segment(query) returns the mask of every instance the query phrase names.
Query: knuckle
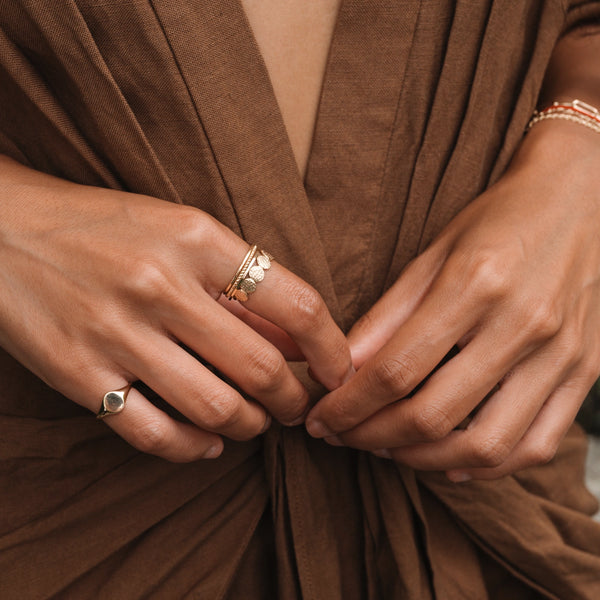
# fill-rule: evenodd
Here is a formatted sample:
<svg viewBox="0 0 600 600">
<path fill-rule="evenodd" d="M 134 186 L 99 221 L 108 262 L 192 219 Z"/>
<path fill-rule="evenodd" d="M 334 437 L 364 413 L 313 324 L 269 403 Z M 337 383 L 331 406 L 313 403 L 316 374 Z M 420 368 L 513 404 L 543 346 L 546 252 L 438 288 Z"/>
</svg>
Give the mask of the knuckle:
<svg viewBox="0 0 600 600">
<path fill-rule="evenodd" d="M 472 452 L 473 457 L 479 466 L 491 468 L 498 467 L 504 463 L 508 457 L 511 451 L 510 445 L 504 440 L 498 437 L 491 436 L 479 441 L 475 443 Z"/>
<path fill-rule="evenodd" d="M 496 300 L 505 296 L 509 289 L 510 285 L 510 271 L 507 263 L 502 261 L 500 253 L 490 251 L 486 252 L 482 251 L 468 259 L 466 273 L 471 283 L 472 288 L 478 296 L 491 300 Z"/>
<path fill-rule="evenodd" d="M 355 410 L 356 407 L 351 404 L 341 401 L 337 401 L 327 406 L 326 417 L 323 417 L 326 423 L 334 425 L 333 429 L 336 431 L 347 431 L 353 428 L 357 423 L 356 411 Z"/>
<path fill-rule="evenodd" d="M 569 358 L 566 362 L 566 368 L 572 370 L 578 370 L 585 376 L 588 372 L 588 368 L 591 382 L 597 378 L 598 374 L 594 368 L 586 363 L 586 350 L 584 346 L 581 342 L 581 340 L 574 340 L 573 343 L 567 345 L 565 349 L 565 354 Z"/>
<path fill-rule="evenodd" d="M 167 433 L 164 427 L 156 420 L 148 420 L 135 429 L 135 437 L 133 441 L 133 445 L 142 452 L 155 455 L 163 453 L 168 447 Z"/>
<path fill-rule="evenodd" d="M 169 294 L 171 289 L 169 270 L 162 265 L 159 260 L 144 260 L 136 263 L 134 267 L 130 269 L 128 275 L 125 279 L 128 283 L 128 287 L 139 297 L 150 302 L 154 302 L 158 299 L 163 298 Z"/>
<path fill-rule="evenodd" d="M 388 390 L 397 396 L 401 397 L 412 390 L 418 382 L 418 371 L 416 358 L 405 353 L 383 358 L 374 365 L 372 372 L 375 384 L 379 387 Z"/>
<path fill-rule="evenodd" d="M 560 313 L 552 303 L 545 299 L 529 302 L 524 312 L 524 318 L 527 328 L 537 339 L 544 340 L 550 339 L 556 335 L 562 326 L 562 319 Z"/>
<path fill-rule="evenodd" d="M 261 348 L 256 350 L 250 354 L 250 360 L 249 371 L 253 388 L 253 393 L 264 394 L 272 392 L 279 388 L 286 373 L 287 364 L 283 356 L 274 350 Z"/>
<path fill-rule="evenodd" d="M 99 342 L 111 345 L 107 346 L 115 353 L 128 352 L 132 351 L 137 353 L 139 350 L 139 333 L 131 330 L 131 317 L 116 304 L 106 303 L 97 313 L 93 319 L 89 318 L 86 325 L 85 336 L 85 343 L 98 347 Z M 82 350 L 82 348 L 75 348 L 75 351 Z"/>
<path fill-rule="evenodd" d="M 582 348 L 580 360 L 576 363 L 577 369 L 577 373 L 579 381 L 582 381 L 586 387 L 592 386 L 600 376 L 600 364 L 596 361 L 589 358 Z"/>
<path fill-rule="evenodd" d="M 181 241 L 185 244 L 192 247 L 197 247 L 200 245 L 212 244 L 215 231 L 212 219 L 210 216 L 194 207 L 186 205 L 177 205 L 179 210 L 178 233 Z"/>
<path fill-rule="evenodd" d="M 296 286 L 290 295 L 291 301 L 291 308 L 298 330 L 313 330 L 321 325 L 326 310 L 322 298 L 315 289 L 307 286 Z"/>
<path fill-rule="evenodd" d="M 434 405 L 428 405 L 423 407 L 415 416 L 413 420 L 413 426 L 417 433 L 425 440 L 431 442 L 439 441 L 448 435 L 453 430 L 454 425 L 446 412 L 440 408 Z"/>
<path fill-rule="evenodd" d="M 549 440 L 538 440 L 535 445 L 529 448 L 527 452 L 527 461 L 530 466 L 543 465 L 549 463 L 555 456 L 558 448 L 558 444 Z"/>
<path fill-rule="evenodd" d="M 560 349 L 560 353 L 564 360 L 564 365 L 567 369 L 578 368 L 586 364 L 589 353 L 589 345 L 583 332 L 580 327 L 571 322 L 562 327 L 557 342 Z"/>
<path fill-rule="evenodd" d="M 205 404 L 201 420 L 201 424 L 210 430 L 215 431 L 224 430 L 230 428 L 239 422 L 241 415 L 241 404 L 243 401 L 240 397 L 236 397 L 233 393 L 220 393 L 222 394 L 213 395 Z"/>
</svg>

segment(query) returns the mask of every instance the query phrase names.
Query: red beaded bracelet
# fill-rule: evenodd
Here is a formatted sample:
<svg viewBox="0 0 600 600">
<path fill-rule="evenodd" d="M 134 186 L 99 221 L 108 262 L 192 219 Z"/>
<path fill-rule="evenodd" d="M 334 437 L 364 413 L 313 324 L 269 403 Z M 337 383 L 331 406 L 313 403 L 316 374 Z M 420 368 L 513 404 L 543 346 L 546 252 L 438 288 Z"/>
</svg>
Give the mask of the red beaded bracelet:
<svg viewBox="0 0 600 600">
<path fill-rule="evenodd" d="M 525 131 L 529 131 L 533 125 L 543 120 L 550 119 L 563 119 L 578 123 L 600 133 L 600 111 L 596 108 L 580 100 L 576 99 L 571 102 L 555 102 L 550 106 L 540 111 L 535 111 Z"/>
</svg>

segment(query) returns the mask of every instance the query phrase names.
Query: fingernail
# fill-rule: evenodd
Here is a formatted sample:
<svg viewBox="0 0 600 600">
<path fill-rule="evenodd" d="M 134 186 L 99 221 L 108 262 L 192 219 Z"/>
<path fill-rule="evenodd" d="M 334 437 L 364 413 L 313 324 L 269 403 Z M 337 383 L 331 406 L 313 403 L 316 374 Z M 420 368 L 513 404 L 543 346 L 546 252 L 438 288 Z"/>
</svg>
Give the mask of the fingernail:
<svg viewBox="0 0 600 600">
<path fill-rule="evenodd" d="M 448 479 L 454 483 L 461 483 L 466 482 L 472 480 L 472 476 L 468 473 L 464 472 L 448 472 L 446 474 Z"/>
<path fill-rule="evenodd" d="M 333 436 L 326 437 L 325 436 L 324 441 L 333 446 L 344 446 L 344 444 L 340 438 L 335 435 Z"/>
<path fill-rule="evenodd" d="M 223 450 L 223 448 L 222 444 L 216 444 L 212 446 L 203 454 L 202 458 L 205 459 L 214 459 L 220 456 Z"/>
<path fill-rule="evenodd" d="M 335 434 L 325 426 L 321 421 L 317 420 L 310 420 L 306 422 L 306 428 L 308 432 L 312 437 L 319 438 L 329 437 Z"/>
<path fill-rule="evenodd" d="M 260 433 L 261 434 L 265 433 L 270 427 L 272 422 L 272 419 L 270 415 L 267 415 L 262 429 Z"/>
<path fill-rule="evenodd" d="M 379 450 L 372 451 L 372 454 L 381 458 L 391 459 L 392 457 L 390 451 L 386 449 L 377 449 Z"/>
</svg>

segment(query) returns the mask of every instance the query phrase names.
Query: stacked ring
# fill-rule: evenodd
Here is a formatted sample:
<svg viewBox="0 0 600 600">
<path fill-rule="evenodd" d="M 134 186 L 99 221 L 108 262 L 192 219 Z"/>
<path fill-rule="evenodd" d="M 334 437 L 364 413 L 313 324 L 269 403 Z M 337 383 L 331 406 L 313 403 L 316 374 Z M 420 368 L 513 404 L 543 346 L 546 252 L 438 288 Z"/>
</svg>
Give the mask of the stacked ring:
<svg viewBox="0 0 600 600">
<path fill-rule="evenodd" d="M 244 258 L 240 266 L 236 271 L 228 286 L 224 290 L 223 294 L 230 300 L 234 299 L 243 302 L 247 301 L 249 296 L 256 290 L 257 284 L 263 280 L 265 275 L 265 271 L 270 269 L 273 256 L 263 250 L 259 249 L 257 245 L 253 245 Z"/>
</svg>

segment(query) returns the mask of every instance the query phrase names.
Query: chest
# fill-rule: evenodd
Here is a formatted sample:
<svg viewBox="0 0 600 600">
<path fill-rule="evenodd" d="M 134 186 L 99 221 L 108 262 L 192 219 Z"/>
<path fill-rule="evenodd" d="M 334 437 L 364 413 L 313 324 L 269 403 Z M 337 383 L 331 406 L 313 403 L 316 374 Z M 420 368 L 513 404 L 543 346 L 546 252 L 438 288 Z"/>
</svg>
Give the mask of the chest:
<svg viewBox="0 0 600 600">
<path fill-rule="evenodd" d="M 243 7 L 266 66 L 300 172 L 304 174 L 309 153 L 330 44 L 341 0 L 242 0 Z"/>
</svg>

